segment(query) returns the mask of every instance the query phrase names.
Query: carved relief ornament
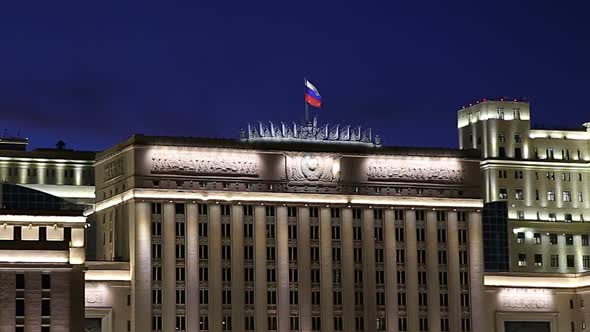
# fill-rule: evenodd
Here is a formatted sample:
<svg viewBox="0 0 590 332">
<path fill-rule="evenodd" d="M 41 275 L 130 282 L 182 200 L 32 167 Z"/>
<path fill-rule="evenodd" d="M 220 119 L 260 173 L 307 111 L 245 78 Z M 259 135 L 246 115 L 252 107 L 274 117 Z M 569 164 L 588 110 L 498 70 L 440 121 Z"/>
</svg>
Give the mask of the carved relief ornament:
<svg viewBox="0 0 590 332">
<path fill-rule="evenodd" d="M 286 171 L 287 179 L 291 181 L 324 182 L 337 182 L 340 178 L 340 161 L 338 157 L 330 154 L 319 154 L 299 153 L 297 154 L 291 154 L 286 156 Z"/>
<path fill-rule="evenodd" d="M 369 161 L 367 172 L 368 180 L 402 180 L 425 181 L 433 181 L 460 182 L 464 181 L 464 170 L 462 166 L 458 164 L 446 164 L 443 162 L 429 161 L 431 162 L 420 161 L 387 159 L 383 158 L 381 159 L 373 159 Z"/>
<path fill-rule="evenodd" d="M 161 152 L 153 155 L 151 173 L 157 173 L 180 174 L 196 175 L 194 174 L 211 175 L 252 176 L 258 176 L 259 170 L 259 165 L 258 158 L 254 155 L 243 153 L 224 153 L 202 152 Z"/>
</svg>

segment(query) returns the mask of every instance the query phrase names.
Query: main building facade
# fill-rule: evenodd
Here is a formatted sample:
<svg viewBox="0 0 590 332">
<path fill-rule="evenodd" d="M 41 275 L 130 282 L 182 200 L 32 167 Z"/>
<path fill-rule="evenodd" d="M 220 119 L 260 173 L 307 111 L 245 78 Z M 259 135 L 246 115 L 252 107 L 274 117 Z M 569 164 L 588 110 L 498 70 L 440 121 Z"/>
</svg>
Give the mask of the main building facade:
<svg viewBox="0 0 590 332">
<path fill-rule="evenodd" d="M 284 127 L 249 129 L 240 140 L 230 140 L 135 136 L 99 154 L 96 163 L 96 194 L 97 258 L 106 261 L 129 261 L 130 276 L 128 325 L 132 331 L 476 331 L 483 314 L 483 269 L 482 228 L 478 154 L 469 151 L 383 147 L 369 136 L 339 133 L 310 124 L 291 132 Z M 114 288 L 104 287 L 99 297 L 110 298 Z"/>
</svg>

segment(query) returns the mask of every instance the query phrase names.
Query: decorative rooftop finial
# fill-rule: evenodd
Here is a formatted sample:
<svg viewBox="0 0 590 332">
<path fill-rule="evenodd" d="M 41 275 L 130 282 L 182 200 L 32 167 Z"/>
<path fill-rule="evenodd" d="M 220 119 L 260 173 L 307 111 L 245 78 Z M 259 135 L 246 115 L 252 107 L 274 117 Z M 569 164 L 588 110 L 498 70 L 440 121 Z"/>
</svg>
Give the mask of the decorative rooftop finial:
<svg viewBox="0 0 590 332">
<path fill-rule="evenodd" d="M 590 122 L 587 122 L 582 125 L 586 128 L 586 131 L 590 132 Z"/>
<path fill-rule="evenodd" d="M 381 146 L 381 138 L 377 135 L 373 137 L 371 128 L 363 130 L 360 126 L 352 129 L 351 126 L 342 126 L 338 125 L 330 126 L 328 124 L 322 125 L 318 125 L 317 118 L 314 117 L 313 121 L 308 122 L 302 126 L 294 122 L 292 126 L 281 122 L 280 125 L 270 122 L 267 124 L 260 122 L 256 125 L 249 124 L 245 133 L 240 133 L 241 140 L 254 141 L 299 141 L 323 143 L 338 143 L 361 144 L 373 146 Z"/>
</svg>

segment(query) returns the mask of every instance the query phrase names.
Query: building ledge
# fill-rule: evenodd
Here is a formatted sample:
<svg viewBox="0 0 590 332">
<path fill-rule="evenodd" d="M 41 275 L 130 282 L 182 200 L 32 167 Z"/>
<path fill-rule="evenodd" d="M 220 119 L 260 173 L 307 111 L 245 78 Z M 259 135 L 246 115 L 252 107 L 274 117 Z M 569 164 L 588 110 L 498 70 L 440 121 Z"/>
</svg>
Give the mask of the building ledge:
<svg viewBox="0 0 590 332">
<path fill-rule="evenodd" d="M 130 281 L 130 266 L 128 262 L 95 261 L 87 261 L 86 266 L 87 270 L 85 276 L 85 281 Z"/>
</svg>

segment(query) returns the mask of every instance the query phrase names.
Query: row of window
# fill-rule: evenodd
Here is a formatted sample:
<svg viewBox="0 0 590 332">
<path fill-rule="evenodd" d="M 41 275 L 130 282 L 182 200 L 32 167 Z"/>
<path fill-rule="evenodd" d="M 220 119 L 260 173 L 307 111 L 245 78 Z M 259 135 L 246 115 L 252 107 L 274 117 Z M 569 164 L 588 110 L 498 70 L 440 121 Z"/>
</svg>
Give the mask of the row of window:
<svg viewBox="0 0 590 332">
<path fill-rule="evenodd" d="M 563 202 L 572 202 L 572 191 L 563 190 L 561 197 Z M 524 190 L 522 189 L 514 189 L 514 200 L 525 200 Z M 507 200 L 509 196 L 507 188 L 499 188 L 499 199 Z M 553 190 L 547 190 L 546 197 L 547 201 L 556 201 L 556 192 Z M 584 202 L 583 192 L 579 192 L 577 196 L 579 202 Z M 537 188 L 535 191 L 535 200 L 538 201 L 540 200 L 540 192 Z"/>
<path fill-rule="evenodd" d="M 550 254 L 550 267 L 555 268 L 560 268 L 560 260 L 559 255 L 555 254 Z M 543 267 L 543 254 L 533 254 L 533 265 L 536 267 Z M 518 267 L 526 267 L 528 263 L 526 254 L 518 254 Z M 567 268 L 575 268 L 575 255 L 566 255 L 566 260 L 565 260 Z M 582 269 L 590 269 L 590 255 L 582 255 Z"/>
<path fill-rule="evenodd" d="M 244 216 L 254 216 L 254 211 L 253 205 L 242 205 L 242 211 Z M 162 214 L 162 207 L 161 203 L 151 203 L 151 214 Z M 222 216 L 231 216 L 231 205 L 221 204 L 220 209 Z M 384 208 L 372 208 L 374 219 L 383 219 L 384 212 Z M 394 209 L 394 220 L 404 220 L 406 210 Z M 288 217 L 297 217 L 299 207 L 287 206 Z M 436 211 L 436 221 L 447 221 L 447 211 Z M 426 215 L 425 210 L 415 210 L 415 217 L 417 221 L 424 221 Z M 275 217 L 275 206 L 265 206 L 265 216 L 270 217 Z M 179 203 L 175 203 L 175 214 L 185 214 L 185 204 Z M 319 218 L 319 207 L 309 207 L 309 216 L 312 218 Z M 362 209 L 358 208 L 352 208 L 353 219 L 362 219 Z M 204 204 L 198 204 L 198 211 L 200 215 L 208 215 L 208 206 Z M 341 208 L 330 208 L 330 214 L 331 218 L 340 218 L 340 214 Z M 465 221 L 467 217 L 467 212 L 461 211 L 456 213 L 458 221 Z"/>
<path fill-rule="evenodd" d="M 498 170 L 498 179 L 508 179 L 508 170 Z M 572 176 L 570 172 L 561 173 L 561 177 L 562 181 L 571 181 Z M 544 177 L 548 180 L 555 181 L 556 177 L 554 172 L 546 172 Z M 514 173 L 514 179 L 524 179 L 524 172 L 516 170 Z M 583 179 L 582 173 L 578 173 L 578 181 L 582 181 Z M 535 172 L 535 177 L 538 181 L 540 178 L 539 172 Z"/>
<path fill-rule="evenodd" d="M 565 244 L 569 246 L 574 245 L 574 234 L 563 234 Z M 552 233 L 546 233 L 549 238 L 549 243 L 552 245 L 558 245 L 558 234 Z M 516 235 L 516 239 L 518 244 L 524 244 L 526 240 L 524 232 L 518 232 Z M 582 246 L 589 246 L 589 234 L 581 234 L 580 237 Z M 542 237 L 541 233 L 533 233 L 533 240 L 535 244 L 542 244 Z"/>
<path fill-rule="evenodd" d="M 245 316 L 244 326 L 245 330 L 250 331 L 255 330 L 255 320 L 254 316 Z M 289 329 L 293 331 L 299 330 L 300 320 L 299 316 L 289 316 Z M 186 330 L 186 317 L 183 315 L 176 315 L 176 330 Z M 232 316 L 222 316 L 222 330 L 227 331 L 232 330 Z M 274 331 L 278 329 L 276 316 L 267 316 L 267 330 Z M 333 318 L 333 329 L 338 332 L 343 330 L 343 316 L 337 316 Z M 378 331 L 386 331 L 386 322 L 385 317 L 377 317 L 374 328 Z M 199 316 L 199 330 L 209 330 L 210 326 L 208 316 Z M 321 331 L 321 318 L 318 316 L 311 316 L 312 331 Z M 152 326 L 153 330 L 162 330 L 162 316 L 152 316 Z M 364 317 L 360 316 L 355 316 L 355 331 L 363 331 L 365 327 Z M 429 331 L 429 322 L 427 317 L 419 317 L 419 331 Z M 398 331 L 407 331 L 408 327 L 408 322 L 406 317 L 398 317 Z M 461 332 L 471 331 L 470 318 L 463 318 L 461 321 Z M 449 331 L 449 320 L 446 316 L 440 319 L 440 331 Z"/>
</svg>

